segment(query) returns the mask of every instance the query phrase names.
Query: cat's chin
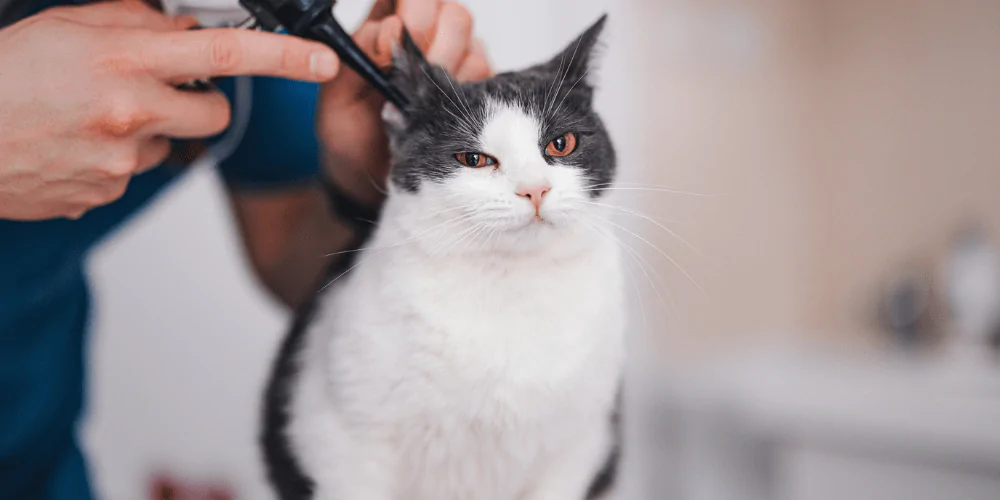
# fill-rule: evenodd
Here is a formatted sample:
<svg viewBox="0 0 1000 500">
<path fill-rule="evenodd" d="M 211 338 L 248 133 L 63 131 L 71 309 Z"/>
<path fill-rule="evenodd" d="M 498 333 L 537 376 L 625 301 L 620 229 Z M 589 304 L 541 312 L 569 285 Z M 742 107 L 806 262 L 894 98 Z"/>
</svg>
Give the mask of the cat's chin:
<svg viewBox="0 0 1000 500">
<path fill-rule="evenodd" d="M 531 220 L 512 225 L 504 229 L 502 235 L 496 238 L 490 249 L 504 253 L 533 253 L 544 252 L 548 249 L 557 250 L 561 253 L 581 245 L 588 246 L 587 238 L 590 234 L 586 229 L 566 220 Z"/>
<path fill-rule="evenodd" d="M 534 216 L 510 224 L 510 225 L 505 231 L 520 238 L 541 237 L 546 237 L 565 229 L 565 227 L 562 221 Z"/>
<path fill-rule="evenodd" d="M 573 223 L 574 217 L 562 210 L 556 210 L 540 215 L 519 215 L 515 220 L 511 222 L 511 230 L 526 231 L 541 231 L 560 230 L 565 229 Z"/>
</svg>

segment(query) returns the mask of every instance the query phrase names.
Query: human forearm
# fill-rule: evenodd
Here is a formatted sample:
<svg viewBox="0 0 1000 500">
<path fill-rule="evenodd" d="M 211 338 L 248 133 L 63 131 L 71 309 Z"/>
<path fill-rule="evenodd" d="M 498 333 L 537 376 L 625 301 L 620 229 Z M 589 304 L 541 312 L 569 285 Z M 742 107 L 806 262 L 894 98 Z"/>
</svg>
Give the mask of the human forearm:
<svg viewBox="0 0 1000 500">
<path fill-rule="evenodd" d="M 295 309 L 311 296 L 330 260 L 329 254 L 343 251 L 354 242 L 356 232 L 351 227 L 335 218 L 319 184 L 276 192 L 257 193 L 232 190 L 230 197 L 251 265 L 260 281 L 280 302 Z"/>
</svg>

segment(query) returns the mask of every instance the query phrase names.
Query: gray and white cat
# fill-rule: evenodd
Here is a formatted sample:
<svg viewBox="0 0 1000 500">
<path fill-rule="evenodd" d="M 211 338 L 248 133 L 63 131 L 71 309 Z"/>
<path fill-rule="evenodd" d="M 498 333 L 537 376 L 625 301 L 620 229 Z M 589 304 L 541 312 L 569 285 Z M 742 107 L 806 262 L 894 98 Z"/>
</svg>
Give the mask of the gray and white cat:
<svg viewBox="0 0 1000 500">
<path fill-rule="evenodd" d="M 593 87 L 588 79 L 594 49 L 604 25 L 604 17 L 548 63 L 459 86 L 443 69 L 429 64 L 407 35 L 395 57 L 392 82 L 411 102 L 405 116 L 388 107 L 385 116 L 393 158 L 388 197 L 377 228 L 353 262 L 340 260 L 331 276 L 336 282 L 316 297 L 310 313 L 300 317 L 279 353 L 266 400 L 263 442 L 270 478 L 283 500 L 581 500 L 606 494 L 612 484 L 618 452 L 617 412 L 624 353 L 624 304 L 617 246 L 594 226 L 601 199 L 615 174 L 615 154 L 607 132 L 592 106 Z"/>
</svg>

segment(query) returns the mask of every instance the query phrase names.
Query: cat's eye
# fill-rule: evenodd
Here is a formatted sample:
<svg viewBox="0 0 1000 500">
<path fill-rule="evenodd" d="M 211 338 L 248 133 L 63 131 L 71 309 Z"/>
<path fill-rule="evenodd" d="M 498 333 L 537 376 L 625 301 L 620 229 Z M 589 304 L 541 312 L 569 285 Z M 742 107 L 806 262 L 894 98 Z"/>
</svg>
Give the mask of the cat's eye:
<svg viewBox="0 0 1000 500">
<path fill-rule="evenodd" d="M 572 153 L 578 145 L 577 134 L 570 132 L 562 135 L 550 141 L 545 150 L 545 154 L 551 157 L 565 157 Z"/>
<path fill-rule="evenodd" d="M 497 165 L 497 160 L 489 155 L 477 152 L 456 153 L 455 157 L 460 163 L 466 166 L 474 168 L 479 168 L 489 166 Z"/>
</svg>

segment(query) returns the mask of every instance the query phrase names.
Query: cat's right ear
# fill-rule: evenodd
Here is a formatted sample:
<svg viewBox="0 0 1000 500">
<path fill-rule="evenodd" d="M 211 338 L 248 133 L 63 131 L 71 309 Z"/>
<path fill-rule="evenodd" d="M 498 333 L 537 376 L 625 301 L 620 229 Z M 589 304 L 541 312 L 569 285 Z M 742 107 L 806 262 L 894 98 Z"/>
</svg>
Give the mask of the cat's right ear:
<svg viewBox="0 0 1000 500">
<path fill-rule="evenodd" d="M 390 102 L 386 102 L 384 105 L 381 116 L 384 123 L 394 129 L 401 130 L 406 128 L 407 122 L 405 116 Z"/>
<path fill-rule="evenodd" d="M 434 68 L 426 59 L 420 48 L 413 40 L 408 30 L 404 27 L 399 44 L 393 49 L 393 63 L 390 78 L 392 85 L 405 97 L 412 102 L 418 100 L 427 87 L 431 84 L 431 76 L 434 72 Z"/>
</svg>

